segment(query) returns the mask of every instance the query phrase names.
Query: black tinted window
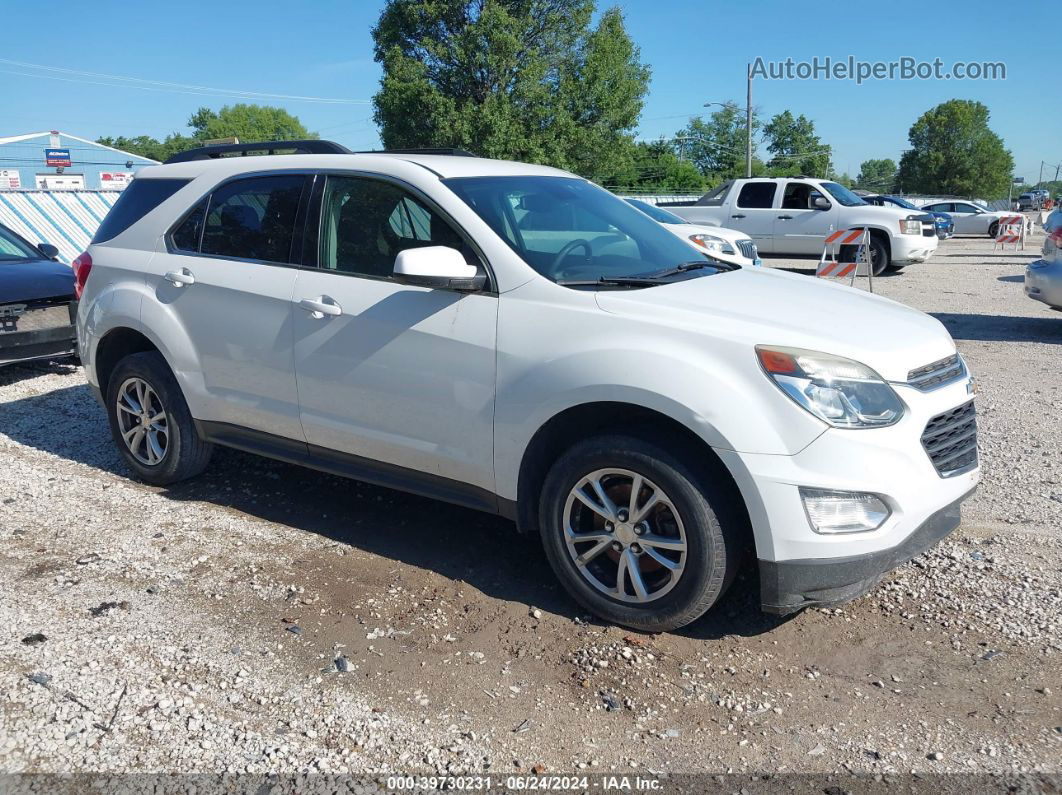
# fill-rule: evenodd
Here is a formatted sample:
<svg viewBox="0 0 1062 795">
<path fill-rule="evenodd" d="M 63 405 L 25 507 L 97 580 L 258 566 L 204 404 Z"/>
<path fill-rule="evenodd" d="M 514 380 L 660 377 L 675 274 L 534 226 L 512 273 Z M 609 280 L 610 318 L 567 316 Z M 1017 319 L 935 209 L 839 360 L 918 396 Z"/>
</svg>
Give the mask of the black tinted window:
<svg viewBox="0 0 1062 795">
<path fill-rule="evenodd" d="M 203 224 L 206 212 L 206 199 L 196 207 L 192 211 L 171 235 L 172 244 L 178 249 L 191 252 L 198 252 Z"/>
<path fill-rule="evenodd" d="M 111 239 L 127 229 L 189 182 L 184 179 L 154 179 L 136 178 L 122 193 L 105 217 L 92 240 L 93 243 L 101 243 Z"/>
<path fill-rule="evenodd" d="M 322 204 L 319 262 L 320 268 L 376 277 L 392 276 L 396 256 L 400 251 L 414 247 L 445 246 L 460 250 L 470 262 L 475 262 L 475 256 L 450 224 L 415 197 L 395 185 L 371 179 L 344 177 L 328 177 Z"/>
<path fill-rule="evenodd" d="M 742 208 L 770 208 L 773 204 L 776 187 L 774 182 L 751 182 L 745 184 L 742 188 L 739 195 L 737 205 Z"/>
<path fill-rule="evenodd" d="M 232 182 L 216 190 L 211 197 L 202 238 L 201 253 L 281 263 L 289 262 L 296 216 L 305 179 L 302 175 L 286 175 L 254 178 Z"/>
</svg>

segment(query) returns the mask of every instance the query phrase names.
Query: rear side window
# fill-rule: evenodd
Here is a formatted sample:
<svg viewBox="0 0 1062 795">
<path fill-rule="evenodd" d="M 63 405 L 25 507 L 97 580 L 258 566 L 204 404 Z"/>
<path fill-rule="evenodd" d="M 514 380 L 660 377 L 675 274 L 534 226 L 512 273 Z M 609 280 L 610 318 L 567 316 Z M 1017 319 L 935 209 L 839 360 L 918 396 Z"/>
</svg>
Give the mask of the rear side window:
<svg viewBox="0 0 1062 795">
<path fill-rule="evenodd" d="M 737 206 L 743 208 L 772 208 L 776 188 L 776 184 L 772 182 L 749 182 L 743 186 L 738 197 Z"/>
<path fill-rule="evenodd" d="M 166 179 L 136 178 L 124 190 L 105 217 L 92 240 L 94 244 L 110 240 L 123 232 L 187 184 L 190 180 L 182 179 Z"/>
<path fill-rule="evenodd" d="M 211 196 L 202 234 L 201 252 L 205 254 L 271 262 L 286 263 L 290 262 L 296 217 L 305 180 L 303 175 L 282 175 L 253 178 L 231 182 L 216 190 Z M 183 231 L 183 225 L 177 231 Z"/>
<path fill-rule="evenodd" d="M 191 211 L 184 220 L 171 235 L 172 244 L 177 249 L 189 252 L 198 252 L 202 233 L 203 223 L 206 215 L 207 203 L 205 199 Z"/>
</svg>

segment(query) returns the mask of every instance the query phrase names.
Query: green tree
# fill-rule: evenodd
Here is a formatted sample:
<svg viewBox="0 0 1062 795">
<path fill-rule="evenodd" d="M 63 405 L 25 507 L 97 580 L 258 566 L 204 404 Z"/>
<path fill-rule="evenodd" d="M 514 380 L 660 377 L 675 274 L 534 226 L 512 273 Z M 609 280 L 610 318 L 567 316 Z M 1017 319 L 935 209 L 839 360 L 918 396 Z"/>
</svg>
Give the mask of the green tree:
<svg viewBox="0 0 1062 795">
<path fill-rule="evenodd" d="M 897 166 L 895 161 L 889 158 L 882 159 L 868 159 L 861 164 L 860 171 L 855 183 L 856 187 L 877 193 L 892 193 L 895 189 Z"/>
<path fill-rule="evenodd" d="M 676 133 L 676 143 L 685 154 L 704 174 L 723 179 L 744 177 L 746 172 L 746 158 L 747 124 L 745 112 L 736 103 L 728 102 L 720 109 L 710 114 L 707 119 L 700 117 L 692 118 L 687 126 Z M 754 111 L 752 121 L 754 141 L 756 132 L 760 129 L 760 122 Z M 762 173 L 764 167 L 754 157 L 753 174 Z"/>
<path fill-rule="evenodd" d="M 591 28 L 594 0 L 389 0 L 373 32 L 376 60 L 384 66 L 380 89 L 374 98 L 375 115 L 385 147 L 442 146 L 464 148 L 485 156 L 548 163 L 596 178 L 617 173 L 631 164 L 635 152 L 633 135 L 648 87 L 649 71 L 625 29 L 619 9 L 608 9 Z"/>
<path fill-rule="evenodd" d="M 709 181 L 692 162 L 678 157 L 671 143 L 662 139 L 654 142 L 640 141 L 635 144 L 633 157 L 629 166 L 617 173 L 609 176 L 601 182 L 610 190 L 664 193 L 703 193 Z"/>
<path fill-rule="evenodd" d="M 218 112 L 201 106 L 189 119 L 188 126 L 193 131 L 191 136 L 174 132 L 161 140 L 146 135 L 132 136 L 102 137 L 97 139 L 98 143 L 155 160 L 164 161 L 175 153 L 202 145 L 204 140 L 220 138 L 237 137 L 244 142 L 317 138 L 316 133 L 308 132 L 298 118 L 279 107 L 242 104 L 224 106 Z"/>
<path fill-rule="evenodd" d="M 989 111 L 984 104 L 974 101 L 953 99 L 936 106 L 922 115 L 911 127 L 909 133 L 910 148 L 901 158 L 898 174 L 899 187 L 906 192 L 912 192 L 993 198 L 1007 195 L 1014 166 L 1013 158 L 1000 137 L 988 127 Z"/>
<path fill-rule="evenodd" d="M 204 107 L 195 112 L 189 120 L 188 125 L 193 131 L 192 137 L 199 140 L 237 137 L 242 142 L 298 140 L 317 137 L 315 133 L 309 132 L 297 117 L 280 107 L 239 103 L 231 106 L 224 106 L 218 112 Z"/>
<path fill-rule="evenodd" d="M 830 164 L 831 148 L 822 143 L 815 131 L 814 123 L 803 115 L 795 116 L 788 110 L 773 116 L 764 128 L 767 149 L 773 156 L 767 163 L 768 169 L 781 174 L 800 174 L 825 177 Z"/>
</svg>

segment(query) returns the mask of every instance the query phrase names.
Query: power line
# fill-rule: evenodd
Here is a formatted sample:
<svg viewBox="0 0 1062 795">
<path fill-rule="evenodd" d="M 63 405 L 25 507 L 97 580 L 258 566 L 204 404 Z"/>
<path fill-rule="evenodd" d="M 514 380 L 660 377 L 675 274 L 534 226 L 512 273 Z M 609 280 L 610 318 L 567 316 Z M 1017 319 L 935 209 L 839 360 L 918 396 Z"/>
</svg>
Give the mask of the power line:
<svg viewBox="0 0 1062 795">
<path fill-rule="evenodd" d="M 279 94 L 265 92 L 237 90 L 153 80 L 51 66 L 0 58 L 0 63 L 24 69 L 35 69 L 64 74 L 71 77 L 64 77 L 54 74 L 37 74 L 5 70 L 0 70 L 9 74 L 118 88 L 136 88 L 141 90 L 209 96 L 225 96 L 247 99 L 263 99 L 307 102 L 327 104 L 362 105 L 369 104 L 369 100 Z M 83 78 L 97 78 L 92 80 Z"/>
</svg>

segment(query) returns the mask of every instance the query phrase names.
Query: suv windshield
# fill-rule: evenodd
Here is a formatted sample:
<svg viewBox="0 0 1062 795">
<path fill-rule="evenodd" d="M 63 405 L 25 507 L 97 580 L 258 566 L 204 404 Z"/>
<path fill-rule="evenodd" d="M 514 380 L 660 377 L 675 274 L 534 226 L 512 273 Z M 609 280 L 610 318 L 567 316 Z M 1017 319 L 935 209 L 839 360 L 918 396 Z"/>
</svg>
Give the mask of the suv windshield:
<svg viewBox="0 0 1062 795">
<path fill-rule="evenodd" d="M 702 254 L 643 213 L 607 191 L 582 179 L 546 176 L 501 176 L 446 179 L 444 183 L 467 204 L 522 258 L 541 275 L 555 282 L 593 281 L 642 276 L 654 277 L 664 272 L 693 270 L 685 266 L 709 267 L 696 272 L 706 275 L 729 267 Z"/>
<path fill-rule="evenodd" d="M 905 209 L 915 210 L 919 210 L 921 209 L 907 200 L 899 197 L 889 196 L 890 197 L 885 197 L 888 201 L 896 205 Z"/>
<path fill-rule="evenodd" d="M 835 200 L 842 205 L 847 207 L 863 205 L 867 203 L 862 199 L 847 188 L 837 183 L 831 182 L 821 182 L 821 187 L 828 191 Z"/>
<path fill-rule="evenodd" d="M 27 260 L 35 260 L 43 258 L 40 253 L 14 233 L 0 225 L 0 261 Z"/>
</svg>

